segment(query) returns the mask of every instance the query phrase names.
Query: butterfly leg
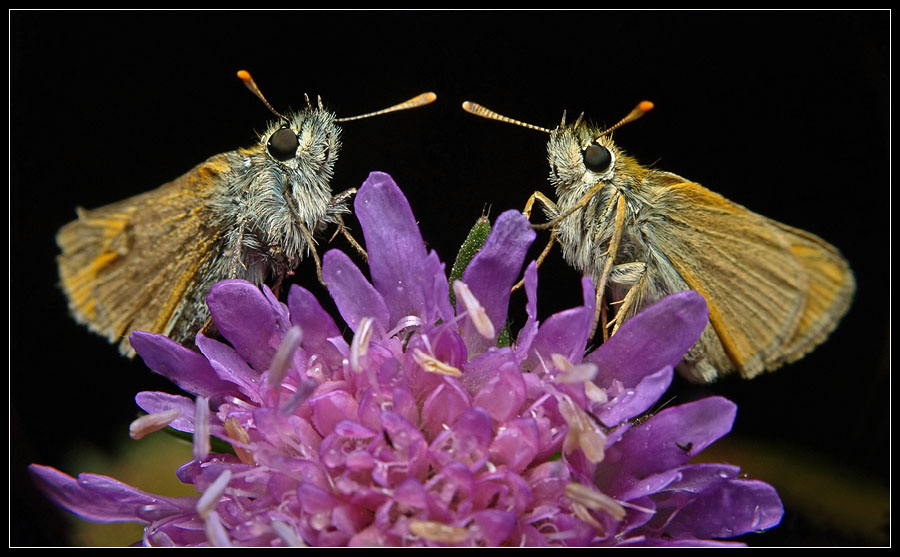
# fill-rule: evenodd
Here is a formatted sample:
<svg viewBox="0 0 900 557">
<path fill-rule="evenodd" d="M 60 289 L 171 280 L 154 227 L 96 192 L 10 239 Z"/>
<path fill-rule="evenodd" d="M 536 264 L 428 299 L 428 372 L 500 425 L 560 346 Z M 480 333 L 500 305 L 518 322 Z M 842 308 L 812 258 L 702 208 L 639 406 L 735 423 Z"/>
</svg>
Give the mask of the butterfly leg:
<svg viewBox="0 0 900 557">
<path fill-rule="evenodd" d="M 342 206 L 347 200 L 357 193 L 357 188 L 350 188 L 333 196 L 329 203 L 329 211 L 335 210 L 334 208 Z M 345 208 L 341 207 L 341 211 L 344 212 Z"/>
<path fill-rule="evenodd" d="M 228 278 L 235 278 L 240 277 L 239 268 L 243 268 L 246 272 L 247 268 L 243 262 L 242 257 L 243 253 L 242 250 L 244 238 L 245 226 L 242 220 L 241 220 L 236 231 L 234 240 L 230 241 L 231 246 L 229 250 L 231 259 L 231 263 L 228 273 Z"/>
<path fill-rule="evenodd" d="M 620 194 L 616 194 L 615 224 L 613 232 L 606 255 L 606 261 L 597 284 L 596 289 L 594 321 L 590 338 L 592 338 L 597 329 L 598 323 L 602 322 L 602 326 L 604 341 L 609 338 L 606 319 L 606 310 L 603 300 L 604 294 L 609 276 L 612 270 L 614 261 L 618 251 L 622 236 L 626 214 L 626 201 L 624 196 Z"/>
<path fill-rule="evenodd" d="M 622 285 L 630 285 L 626 294 L 620 302 L 615 303 L 620 305 L 616 312 L 616 316 L 611 323 L 613 326 L 610 336 L 614 335 L 618 329 L 625 320 L 629 312 L 635 305 L 640 303 L 641 294 L 645 291 L 647 274 L 646 273 L 647 265 L 639 262 L 632 262 L 617 265 L 613 268 L 610 277 L 610 282 Z"/>
<path fill-rule="evenodd" d="M 341 213 L 349 212 L 344 203 L 357 193 L 357 188 L 350 188 L 333 196 L 329 203 L 328 212 L 334 216 L 338 226 L 334 234 L 329 242 L 333 240 L 338 234 L 342 234 L 348 242 L 366 262 L 369 260 L 365 250 L 349 232 L 348 228 L 344 225 Z"/>
<path fill-rule="evenodd" d="M 529 220 L 535 201 L 539 201 L 547 208 L 555 213 L 559 212 L 558 206 L 551 199 L 541 192 L 535 191 L 529 198 L 523 211 L 523 215 Z M 556 229 L 552 228 L 549 241 L 538 257 L 536 264 L 539 267 L 547 257 L 550 251 L 557 240 Z M 524 283 L 523 278 L 512 287 L 511 292 L 515 291 L 522 287 Z"/>
<path fill-rule="evenodd" d="M 336 230 L 335 234 L 332 238 L 336 237 L 339 233 L 343 235 L 347 241 L 356 251 L 362 257 L 363 261 L 368 262 L 368 256 L 366 250 L 361 246 L 344 225 L 342 217 L 337 215 L 338 230 Z"/>
<path fill-rule="evenodd" d="M 316 266 L 317 277 L 321 285 L 327 288 L 328 286 L 323 277 L 321 261 L 317 252 L 315 240 L 309 230 L 305 225 L 300 224 L 299 227 L 302 234 L 307 244 L 309 251 L 313 258 Z"/>
</svg>

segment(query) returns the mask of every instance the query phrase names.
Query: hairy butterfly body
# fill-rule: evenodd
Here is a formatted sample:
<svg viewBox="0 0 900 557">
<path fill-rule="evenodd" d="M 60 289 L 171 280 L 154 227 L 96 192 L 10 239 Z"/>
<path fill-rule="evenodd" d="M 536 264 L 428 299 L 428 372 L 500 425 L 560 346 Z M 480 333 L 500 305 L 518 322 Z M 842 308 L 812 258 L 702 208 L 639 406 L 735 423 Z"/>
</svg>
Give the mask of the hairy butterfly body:
<svg viewBox="0 0 900 557">
<path fill-rule="evenodd" d="M 178 342 L 192 342 L 194 335 L 206 325 L 209 317 L 205 299 L 211 285 L 223 279 L 238 278 L 261 284 L 274 277 L 277 282 L 293 271 L 301 259 L 310 254 L 317 260 L 314 233 L 331 224 L 342 228 L 341 215 L 349 211 L 346 202 L 355 189 L 333 196 L 330 183 L 340 147 L 340 128 L 338 122 L 418 106 L 435 100 L 431 92 L 379 112 L 341 120 L 320 105 L 283 116 L 270 107 L 246 71 L 238 74 L 280 119 L 270 124 L 255 145 L 215 155 L 178 178 L 151 191 L 94 210 L 78 209 L 78 219 L 63 226 L 56 237 L 61 252 L 57 260 L 63 289 L 75 319 L 118 345 L 121 353 L 130 357 L 134 354 L 128 338 L 133 329 L 161 333 Z"/>
<path fill-rule="evenodd" d="M 610 324 L 616 327 L 644 307 L 671 293 L 691 289 L 704 295 L 710 308 L 710 323 L 677 369 L 689 379 L 707 382 L 734 371 L 747 378 L 798 359 L 823 341 L 848 309 L 856 288 L 852 271 L 837 249 L 813 234 L 770 220 L 676 174 L 642 166 L 613 142 L 610 131 L 637 118 L 653 106 L 645 101 L 622 121 L 605 131 L 579 120 L 552 130 L 525 125 L 549 133 L 548 158 L 556 202 L 536 191 L 525 208 L 528 215 L 535 200 L 542 202 L 550 222 L 536 227 L 551 228 L 569 265 L 592 277 L 597 288 L 599 319 L 606 334 L 607 308 L 616 313 Z M 471 102 L 463 108 L 478 115 L 519 124 Z"/>
</svg>

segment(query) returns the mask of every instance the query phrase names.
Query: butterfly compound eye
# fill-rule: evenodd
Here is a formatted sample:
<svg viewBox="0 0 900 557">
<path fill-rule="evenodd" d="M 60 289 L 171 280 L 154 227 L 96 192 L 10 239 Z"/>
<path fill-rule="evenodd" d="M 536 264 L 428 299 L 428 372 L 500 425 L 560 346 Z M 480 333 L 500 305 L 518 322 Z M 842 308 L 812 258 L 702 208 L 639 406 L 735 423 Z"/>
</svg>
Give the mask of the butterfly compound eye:
<svg viewBox="0 0 900 557">
<path fill-rule="evenodd" d="M 296 151 L 299 144 L 296 134 L 289 128 L 285 127 L 276 132 L 270 137 L 267 145 L 269 153 L 276 159 L 280 161 L 284 161 L 292 158 L 296 155 Z"/>
<path fill-rule="evenodd" d="M 596 144 L 592 144 L 583 152 L 583 161 L 586 168 L 594 172 L 601 172 L 607 169 L 611 162 L 611 154 L 605 147 Z"/>
</svg>

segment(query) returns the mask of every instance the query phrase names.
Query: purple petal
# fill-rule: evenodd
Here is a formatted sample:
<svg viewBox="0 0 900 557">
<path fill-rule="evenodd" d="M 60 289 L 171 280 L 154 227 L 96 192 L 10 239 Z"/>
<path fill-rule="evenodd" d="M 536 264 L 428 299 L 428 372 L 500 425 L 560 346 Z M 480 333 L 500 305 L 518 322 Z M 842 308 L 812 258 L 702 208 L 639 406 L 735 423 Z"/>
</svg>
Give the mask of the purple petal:
<svg viewBox="0 0 900 557">
<path fill-rule="evenodd" d="M 346 323 L 355 332 L 363 317 L 369 317 L 375 319 L 387 332 L 391 327 L 390 312 L 381 295 L 366 279 L 358 268 L 345 253 L 337 250 L 329 250 L 323 257 L 323 277 L 329 286 L 329 291 Z"/>
<path fill-rule="evenodd" d="M 526 387 L 520 370 L 509 351 L 498 351 L 506 357 L 498 361 L 494 358 L 489 358 L 491 362 L 498 365 L 493 370 L 493 377 L 482 385 L 475 393 L 473 399 L 473 404 L 486 410 L 492 418 L 498 422 L 505 422 L 516 417 L 526 398 Z M 474 360 L 469 364 L 474 367 L 479 364 Z M 496 351 L 492 351 L 482 355 L 489 355 Z"/>
<path fill-rule="evenodd" d="M 684 483 L 690 483 L 694 497 L 668 520 L 663 531 L 668 536 L 675 538 L 693 537 L 704 538 L 728 538 L 773 527 L 780 522 L 784 511 L 783 504 L 772 486 L 760 481 L 736 478 L 726 479 L 730 473 L 737 473 L 736 467 L 713 465 L 700 465 L 705 481 L 699 482 L 694 479 Z M 676 482 L 669 486 L 666 491 L 676 491 L 682 485 Z M 714 476 L 708 477 L 710 472 L 715 472 Z M 685 468 L 686 475 L 690 470 Z M 723 470 L 716 471 L 717 467 Z"/>
<path fill-rule="evenodd" d="M 603 424 L 615 425 L 639 415 L 653 406 L 660 398 L 670 385 L 673 377 L 673 369 L 670 365 L 655 373 L 644 376 L 637 385 L 632 388 L 625 388 L 623 392 L 603 405 L 595 405 L 592 412 Z"/>
<path fill-rule="evenodd" d="M 204 356 L 180 345 L 165 336 L 136 330 L 130 337 L 132 345 L 148 367 L 171 381 L 186 392 L 216 400 L 227 394 L 238 394 L 237 385 L 219 379 L 210 364 Z"/>
<path fill-rule="evenodd" d="M 207 298 L 207 303 L 217 329 L 252 367 L 261 373 L 268 367 L 281 341 L 287 321 L 287 309 L 281 304 L 252 284 L 241 280 L 226 280 L 213 285 Z"/>
<path fill-rule="evenodd" d="M 538 426 L 533 418 L 519 418 L 507 424 L 495 437 L 490 446 L 491 460 L 495 465 L 505 465 L 513 472 L 520 473 L 531 464 L 538 452 L 540 442 Z"/>
<path fill-rule="evenodd" d="M 318 354 L 325 358 L 328 365 L 333 368 L 340 364 L 343 358 L 341 354 L 328 339 L 341 337 L 341 332 L 330 315 L 320 304 L 312 293 L 299 285 L 292 285 L 289 292 L 287 304 L 290 312 L 291 323 L 300 327 L 303 334 L 302 346 L 311 354 Z"/>
<path fill-rule="evenodd" d="M 492 423 L 490 415 L 482 408 L 475 407 L 467 410 L 458 417 L 452 428 L 455 434 L 469 441 L 476 443 L 479 448 L 486 448 L 491 441 L 493 435 L 491 425 Z"/>
<path fill-rule="evenodd" d="M 533 493 L 529 485 L 522 476 L 508 469 L 508 463 L 506 469 L 498 468 L 493 472 L 480 475 L 476 480 L 475 485 L 474 508 L 492 508 L 508 510 L 523 515 L 533 508 Z M 528 463 L 520 462 L 524 470 Z M 490 454 L 494 455 L 492 446 Z M 496 461 L 490 460 L 496 465 Z"/>
<path fill-rule="evenodd" d="M 646 497 L 655 494 L 681 479 L 682 473 L 680 468 L 673 468 L 660 473 L 651 475 L 638 481 L 625 490 L 617 494 L 617 498 L 621 501 L 634 501 L 642 497 Z"/>
<path fill-rule="evenodd" d="M 423 434 L 417 427 L 398 414 L 390 411 L 384 411 L 381 418 L 383 430 L 397 454 L 406 459 L 408 469 L 399 475 L 401 480 L 406 477 L 412 477 L 421 480 L 425 478 L 429 468 L 427 443 Z"/>
<path fill-rule="evenodd" d="M 435 323 L 439 321 L 449 322 L 453 320 L 455 315 L 449 299 L 449 285 L 444 265 L 435 251 L 431 251 L 423 262 L 419 275 L 421 279 L 421 286 L 423 291 L 424 313 L 420 315 L 426 323 Z"/>
<path fill-rule="evenodd" d="M 145 523 L 192 510 L 197 498 L 173 498 L 150 494 L 106 476 L 91 474 L 80 474 L 77 480 L 53 468 L 39 465 L 30 465 L 29 469 L 41 489 L 52 499 L 71 512 L 83 518 L 98 522 L 124 522 L 128 521 Z"/>
<path fill-rule="evenodd" d="M 625 387 L 634 387 L 646 375 L 657 372 L 667 366 L 676 366 L 690 347 L 695 343 L 706 326 L 708 319 L 708 309 L 705 299 L 695 291 L 683 291 L 668 296 L 646 308 L 624 323 L 615 334 L 596 350 L 587 356 L 584 360 L 598 364 L 598 373 L 594 381 L 601 387 L 609 387 L 614 380 L 620 380 Z"/>
<path fill-rule="evenodd" d="M 358 404 L 355 398 L 348 392 L 340 389 L 335 389 L 311 397 L 308 401 L 313 411 L 312 422 L 318 432 L 323 436 L 329 435 L 337 424 L 344 420 L 356 421 L 357 417 Z"/>
<path fill-rule="evenodd" d="M 670 491 L 682 491 L 692 493 L 700 493 L 719 483 L 737 478 L 740 473 L 740 468 L 731 464 L 709 463 L 687 465 L 673 469 L 679 475 L 666 489 Z"/>
<path fill-rule="evenodd" d="M 261 399 L 257 389 L 261 370 L 257 371 L 251 368 L 243 358 L 230 346 L 202 335 L 197 335 L 196 342 L 199 349 L 207 359 L 218 377 L 235 384 L 245 396 L 256 403 L 260 403 Z"/>
<path fill-rule="evenodd" d="M 516 513 L 512 511 L 508 511 L 493 509 L 487 509 L 473 513 L 474 522 L 477 526 L 478 531 L 486 546 L 491 547 L 499 546 L 510 534 L 515 526 L 517 521 Z"/>
<path fill-rule="evenodd" d="M 462 281 L 467 284 L 473 294 L 484 308 L 498 333 L 506 322 L 511 288 L 515 283 L 521 270 L 525 255 L 536 235 L 527 219 L 519 211 L 509 210 L 499 216 L 485 244 L 472 260 L 463 274 Z M 463 336 L 466 340 L 471 354 L 477 354 L 487 349 L 494 342 L 484 338 L 474 330 L 469 319 L 465 319 L 462 324 Z M 463 310 L 461 302 L 457 299 L 457 313 Z"/>
<path fill-rule="evenodd" d="M 463 365 L 464 375 L 460 378 L 460 382 L 470 394 L 475 395 L 484 388 L 486 384 L 495 378 L 500 367 L 509 363 L 516 364 L 515 356 L 509 348 L 496 348 L 479 355 Z"/>
<path fill-rule="evenodd" d="M 537 264 L 533 260 L 528 266 L 524 274 L 524 287 L 527 298 L 526 309 L 527 319 L 525 324 L 520 330 L 516 340 L 516 349 L 517 360 L 521 362 L 527 357 L 534 339 L 538 332 L 537 309 Z"/>
<path fill-rule="evenodd" d="M 544 462 L 529 470 L 526 479 L 532 490 L 536 506 L 543 505 L 553 506 L 557 504 L 557 500 L 565 496 L 565 486 L 571 480 L 566 464 L 561 460 L 552 460 Z"/>
<path fill-rule="evenodd" d="M 551 354 L 559 353 L 574 363 L 581 362 L 593 322 L 594 304 L 594 291 L 592 283 L 589 277 L 583 277 L 582 282 L 584 305 L 559 312 L 549 317 L 542 323 L 532 344 L 531 349 L 532 354 L 523 364 L 523 368 L 530 370 L 539 369 L 541 365 L 537 355 L 549 366 Z"/>
<path fill-rule="evenodd" d="M 663 410 L 647 421 L 630 429 L 622 438 L 620 442 L 607 449 L 606 459 L 598 465 L 597 474 L 598 485 L 603 492 L 614 495 L 624 492 L 641 479 L 681 465 L 714 441 L 731 430 L 737 406 L 729 400 L 719 397 L 709 397 L 700 400 Z"/>
<path fill-rule="evenodd" d="M 393 496 L 394 501 L 405 506 L 423 510 L 427 509 L 428 495 L 422 484 L 414 478 L 406 478 L 396 489 Z"/>
<path fill-rule="evenodd" d="M 414 216 L 404 195 L 388 174 L 381 172 L 372 172 L 360 188 L 354 200 L 355 213 L 362 227 L 368 252 L 369 266 L 373 284 L 382 295 L 391 314 L 391 326 L 404 317 L 411 315 L 419 316 L 429 324 L 440 318 L 447 320 L 452 319 L 453 313 L 449 305 L 449 291 L 443 269 L 435 255 L 428 255 Z M 444 283 L 443 292 L 437 292 L 442 278 Z"/>
<path fill-rule="evenodd" d="M 146 391 L 137 394 L 135 400 L 138 406 L 150 414 L 157 413 L 172 409 L 180 410 L 181 416 L 173 421 L 170 426 L 179 431 L 194 432 L 194 427 L 193 422 L 196 405 L 194 401 L 188 397 L 160 392 Z"/>
<path fill-rule="evenodd" d="M 461 386 L 455 380 L 446 380 L 440 385 L 434 389 L 425 401 L 422 408 L 422 427 L 430 437 L 434 437 L 444 430 L 444 426 L 452 424 L 465 412 L 471 408 L 471 402 L 469 396 Z"/>
</svg>

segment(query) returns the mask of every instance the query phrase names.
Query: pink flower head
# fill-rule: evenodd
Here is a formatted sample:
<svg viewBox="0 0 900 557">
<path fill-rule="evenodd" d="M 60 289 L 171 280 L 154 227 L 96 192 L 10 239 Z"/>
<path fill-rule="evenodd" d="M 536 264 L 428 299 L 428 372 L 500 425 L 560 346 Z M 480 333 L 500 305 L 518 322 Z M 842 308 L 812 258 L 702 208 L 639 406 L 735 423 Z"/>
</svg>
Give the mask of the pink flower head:
<svg viewBox="0 0 900 557">
<path fill-rule="evenodd" d="M 175 498 L 152 495 L 103 476 L 82 474 L 76 479 L 46 466 L 31 466 L 38 483 L 61 505 L 88 520 L 144 522 L 146 545 L 235 545 L 252 546 L 429 545 L 704 545 L 778 524 L 784 509 L 772 486 L 742 477 L 734 465 L 688 464 L 690 458 L 731 429 L 736 406 L 723 398 L 713 397 L 663 410 L 647 420 L 634 420 L 652 407 L 671 383 L 673 369 L 707 324 L 707 308 L 702 296 L 690 291 L 673 294 L 629 320 L 608 342 L 585 356 L 594 310 L 593 286 L 588 278 L 582 281 L 584 304 L 538 321 L 534 262 L 525 270 L 526 320 L 511 347 L 497 347 L 497 336 L 507 320 L 510 290 L 520 273 L 534 233 L 521 213 L 501 213 L 486 243 L 457 283 L 449 285 L 442 261 L 426 248 L 406 199 L 388 174 L 375 172 L 360 188 L 354 205 L 368 246 L 370 281 L 346 254 L 332 249 L 323 256 L 323 276 L 352 337 L 348 342 L 338 325 L 308 290 L 293 285 L 284 305 L 267 289 L 237 280 L 215 284 L 207 301 L 217 328 L 228 343 L 197 335 L 198 354 L 160 335 L 134 332 L 131 343 L 147 365 L 195 397 L 143 391 L 136 399 L 140 407 L 176 429 L 195 434 L 194 458 L 177 471 L 178 478 L 197 487 L 199 498 Z M 234 453 L 218 454 L 208 449 L 210 435 L 231 444 Z M 456 294 L 456 309 L 448 301 L 451 287 Z"/>
</svg>

